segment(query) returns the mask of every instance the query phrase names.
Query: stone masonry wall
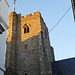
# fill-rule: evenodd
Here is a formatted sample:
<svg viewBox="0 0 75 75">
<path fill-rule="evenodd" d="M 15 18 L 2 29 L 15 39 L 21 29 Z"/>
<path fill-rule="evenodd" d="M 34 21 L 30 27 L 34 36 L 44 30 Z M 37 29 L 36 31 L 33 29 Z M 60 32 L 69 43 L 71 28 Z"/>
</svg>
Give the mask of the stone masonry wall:
<svg viewBox="0 0 75 75">
<path fill-rule="evenodd" d="M 17 18 L 17 14 L 15 12 L 11 12 L 9 15 L 9 22 L 8 26 L 9 26 L 7 38 L 7 45 L 6 54 L 6 58 L 5 67 L 7 71 L 13 70 L 12 71 L 16 72 L 16 58 L 15 60 L 16 54 L 15 56 L 16 50 L 16 30 Z"/>
<path fill-rule="evenodd" d="M 46 25 L 43 20 L 39 11 L 37 13 L 36 11 L 33 15 L 31 14 L 26 15 L 26 17 L 22 16 L 20 15 L 22 14 L 16 14 L 15 12 L 11 12 L 9 15 L 9 26 L 7 40 L 7 44 L 6 59 L 6 68 L 10 67 L 8 68 L 10 68 L 19 75 L 25 75 L 23 74 L 27 73 L 27 75 L 52 75 L 51 67 L 51 63 L 49 62 L 52 62 L 54 58 L 52 58 L 50 42 L 49 41 L 48 29 L 47 29 Z M 29 31 L 28 33 L 24 33 L 24 27 L 26 24 L 28 28 L 29 26 Z M 10 75 L 13 75 L 11 72 Z"/>
</svg>

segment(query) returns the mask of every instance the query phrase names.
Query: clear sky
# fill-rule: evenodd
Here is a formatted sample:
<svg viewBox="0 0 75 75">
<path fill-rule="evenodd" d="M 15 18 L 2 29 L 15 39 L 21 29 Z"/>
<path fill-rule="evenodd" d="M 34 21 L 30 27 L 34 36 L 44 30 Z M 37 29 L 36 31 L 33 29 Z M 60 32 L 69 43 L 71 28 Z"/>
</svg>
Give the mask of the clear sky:
<svg viewBox="0 0 75 75">
<path fill-rule="evenodd" d="M 49 30 L 50 32 L 50 30 L 58 21 L 67 10 L 71 5 L 71 0 L 16 0 L 16 7 L 15 5 L 16 10 L 15 10 L 18 14 L 21 13 L 22 17 L 24 14 L 24 16 L 28 14 L 33 13 L 37 11 L 40 11 L 41 14 L 44 19 L 45 22 Z M 62 20 L 55 28 L 51 33 L 49 33 L 50 38 L 50 42 L 54 49 L 55 57 L 56 60 L 59 60 L 69 58 L 75 57 L 75 25 L 73 17 L 72 7 L 70 10 Z M 10 5 L 9 12 L 12 12 L 13 8 L 13 1 L 15 0 L 9 0 Z"/>
</svg>

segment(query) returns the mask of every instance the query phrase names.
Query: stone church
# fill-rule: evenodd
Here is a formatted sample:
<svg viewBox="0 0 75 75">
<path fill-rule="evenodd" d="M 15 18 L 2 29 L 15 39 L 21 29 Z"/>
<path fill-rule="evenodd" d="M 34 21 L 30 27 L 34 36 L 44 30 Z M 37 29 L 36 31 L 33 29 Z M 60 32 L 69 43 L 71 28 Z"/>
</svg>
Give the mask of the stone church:
<svg viewBox="0 0 75 75">
<path fill-rule="evenodd" d="M 54 56 L 53 49 L 50 44 L 48 30 L 48 28 L 47 28 L 45 23 L 39 11 L 35 12 L 34 13 L 33 15 L 31 14 L 26 15 L 26 17 L 22 16 L 20 15 L 22 14 L 18 14 L 14 11 L 9 14 L 9 21 L 8 25 L 9 27 L 7 37 L 7 42 L 6 57 L 6 61 L 5 65 L 6 71 L 7 74 L 5 75 L 17 75 L 15 74 L 20 75 L 52 75 L 51 61 L 52 63 L 54 60 Z"/>
<path fill-rule="evenodd" d="M 6 57 L 5 63 L 6 73 L 5 71 L 4 75 L 75 75 L 75 58 L 66 59 L 66 60 L 55 61 L 54 57 L 54 53 L 53 48 L 50 44 L 49 36 L 48 31 L 48 29 L 42 17 L 40 12 L 39 11 L 35 12 L 34 13 L 33 15 L 31 14 L 26 15 L 26 17 L 22 16 L 20 15 L 22 14 L 18 14 L 14 11 L 9 14 L 9 20 L 8 25 L 9 27 L 7 36 L 7 40 Z"/>
<path fill-rule="evenodd" d="M 49 36 L 48 32 L 48 28 L 47 28 L 45 23 L 42 17 L 40 12 L 38 10 L 36 13 L 35 11 L 33 15 L 31 14 L 26 15 L 26 17 L 22 16 L 20 15 L 22 14 L 18 14 L 15 12 L 11 12 L 9 15 L 9 21 L 8 25 L 9 27 L 7 37 L 7 42 L 6 57 L 5 66 L 6 70 L 5 75 L 75 75 L 75 58 L 68 59 L 59 61 L 55 61 L 54 56 L 54 52 L 52 46 L 50 44 Z"/>
</svg>

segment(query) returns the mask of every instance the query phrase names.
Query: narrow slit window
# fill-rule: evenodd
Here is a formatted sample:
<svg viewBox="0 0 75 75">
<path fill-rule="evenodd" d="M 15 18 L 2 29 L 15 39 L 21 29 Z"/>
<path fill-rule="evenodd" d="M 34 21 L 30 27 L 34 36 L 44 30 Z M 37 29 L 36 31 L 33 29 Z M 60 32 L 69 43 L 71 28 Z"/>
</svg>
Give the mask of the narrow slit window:
<svg viewBox="0 0 75 75">
<path fill-rule="evenodd" d="M 27 43 L 25 46 L 25 50 L 27 50 Z"/>
<path fill-rule="evenodd" d="M 24 51 L 28 51 L 28 44 L 25 44 L 24 49 Z"/>
<path fill-rule="evenodd" d="M 29 27 L 27 27 L 27 33 L 29 33 Z"/>
<path fill-rule="evenodd" d="M 24 29 L 24 35 L 26 32 L 26 26 Z"/>
</svg>

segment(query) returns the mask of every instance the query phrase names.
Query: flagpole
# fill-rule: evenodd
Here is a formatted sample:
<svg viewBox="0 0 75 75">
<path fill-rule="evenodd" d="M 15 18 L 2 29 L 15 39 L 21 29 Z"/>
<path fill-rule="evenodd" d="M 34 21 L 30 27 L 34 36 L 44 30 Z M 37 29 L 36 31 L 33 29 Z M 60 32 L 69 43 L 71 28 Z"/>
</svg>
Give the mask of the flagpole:
<svg viewBox="0 0 75 75">
<path fill-rule="evenodd" d="M 13 10 L 15 13 L 15 1 L 17 0 L 14 0 Z"/>
</svg>

